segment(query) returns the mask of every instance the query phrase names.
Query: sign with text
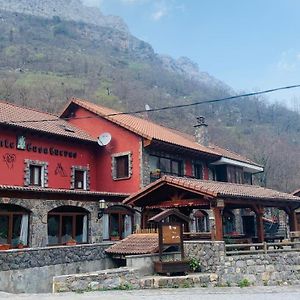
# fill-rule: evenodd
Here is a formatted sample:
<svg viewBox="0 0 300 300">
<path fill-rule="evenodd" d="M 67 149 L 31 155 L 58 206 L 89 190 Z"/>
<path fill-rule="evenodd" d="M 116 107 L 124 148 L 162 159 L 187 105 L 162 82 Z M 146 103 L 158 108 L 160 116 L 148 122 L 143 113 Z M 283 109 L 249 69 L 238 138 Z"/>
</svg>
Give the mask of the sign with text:
<svg viewBox="0 0 300 300">
<path fill-rule="evenodd" d="M 55 148 L 57 147 L 39 146 L 35 145 L 27 141 L 25 136 L 17 136 L 16 138 L 16 142 L 12 141 L 8 139 L 1 139 L 1 136 L 0 139 L 0 148 L 13 149 L 15 149 L 30 152 L 34 152 L 47 155 L 58 156 L 69 158 L 74 158 L 74 160 L 77 156 L 77 152 L 70 151 L 63 149 Z"/>
<path fill-rule="evenodd" d="M 163 224 L 162 227 L 162 240 L 163 244 L 180 244 L 181 242 L 181 232 L 182 228 L 180 227 L 183 225 L 179 224 Z"/>
</svg>

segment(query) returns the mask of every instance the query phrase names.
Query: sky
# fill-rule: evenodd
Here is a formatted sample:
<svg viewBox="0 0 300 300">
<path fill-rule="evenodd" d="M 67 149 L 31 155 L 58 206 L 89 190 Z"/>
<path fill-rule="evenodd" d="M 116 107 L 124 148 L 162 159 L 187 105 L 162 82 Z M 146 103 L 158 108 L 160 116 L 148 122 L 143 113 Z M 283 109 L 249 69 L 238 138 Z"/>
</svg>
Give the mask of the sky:
<svg viewBox="0 0 300 300">
<path fill-rule="evenodd" d="M 190 58 L 198 64 L 200 71 L 204 71 L 226 83 L 238 92 L 249 92 L 296 84 L 300 84 L 300 0 L 171 0 L 83 0 L 86 5 L 98 7 L 106 15 L 116 15 L 123 18 L 133 35 L 151 44 L 155 52 L 162 54 L 167 54 L 175 58 L 183 56 Z M 279 101 L 299 109 L 300 105 L 300 88 L 293 90 L 275 93 L 269 96 L 270 101 Z"/>
</svg>

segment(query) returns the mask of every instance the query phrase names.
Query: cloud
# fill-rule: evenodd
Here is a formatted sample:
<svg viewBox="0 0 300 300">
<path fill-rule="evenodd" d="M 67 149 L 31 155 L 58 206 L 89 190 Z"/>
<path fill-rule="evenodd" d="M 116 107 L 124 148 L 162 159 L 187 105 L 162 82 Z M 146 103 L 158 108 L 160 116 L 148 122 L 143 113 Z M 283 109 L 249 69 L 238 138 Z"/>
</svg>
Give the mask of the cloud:
<svg viewBox="0 0 300 300">
<path fill-rule="evenodd" d="M 170 11 L 170 6 L 167 6 L 165 2 L 157 2 L 155 6 L 155 10 L 151 15 L 151 19 L 155 21 L 158 21 L 164 17 L 167 16 Z"/>
<path fill-rule="evenodd" d="M 283 51 L 280 56 L 280 58 L 277 64 L 277 68 L 282 71 L 289 72 L 300 70 L 300 52 L 293 49 L 288 49 L 290 50 Z"/>
</svg>

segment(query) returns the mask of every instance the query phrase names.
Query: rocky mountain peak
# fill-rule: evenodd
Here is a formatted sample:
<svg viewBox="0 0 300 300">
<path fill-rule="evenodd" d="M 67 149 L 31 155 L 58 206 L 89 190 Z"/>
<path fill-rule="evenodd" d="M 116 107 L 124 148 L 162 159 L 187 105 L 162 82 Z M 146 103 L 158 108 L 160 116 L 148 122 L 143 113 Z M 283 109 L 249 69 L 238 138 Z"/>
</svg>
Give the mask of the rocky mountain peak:
<svg viewBox="0 0 300 300">
<path fill-rule="evenodd" d="M 120 17 L 114 16 L 105 16 L 101 13 L 100 9 L 93 7 L 88 7 L 83 4 L 81 0 L 0 0 L 0 8 L 5 11 L 25 14 L 39 17 L 50 18 L 57 16 L 65 20 L 81 22 L 92 24 L 105 27 L 110 27 L 119 31 L 128 32 L 128 28 L 124 21 Z"/>
</svg>

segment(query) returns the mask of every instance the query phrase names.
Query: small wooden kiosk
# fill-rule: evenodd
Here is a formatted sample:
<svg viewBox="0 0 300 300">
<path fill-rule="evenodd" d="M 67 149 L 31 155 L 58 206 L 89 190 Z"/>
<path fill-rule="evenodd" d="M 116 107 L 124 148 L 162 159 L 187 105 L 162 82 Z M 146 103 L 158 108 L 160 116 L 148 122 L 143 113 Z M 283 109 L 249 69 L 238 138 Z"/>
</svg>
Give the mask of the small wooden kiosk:
<svg viewBox="0 0 300 300">
<path fill-rule="evenodd" d="M 158 224 L 159 240 L 159 252 L 160 260 L 154 263 L 154 269 L 156 273 L 172 275 L 172 274 L 185 273 L 189 270 L 188 262 L 184 258 L 183 235 L 183 224 L 187 221 L 187 217 L 178 211 L 174 209 L 169 209 L 171 210 L 166 210 L 149 220 L 150 222 L 154 222 Z M 163 261 L 163 253 L 167 248 L 180 252 L 181 260 L 169 261 Z M 176 218 L 176 222 L 165 222 L 168 220 L 174 220 L 174 216 Z"/>
</svg>

